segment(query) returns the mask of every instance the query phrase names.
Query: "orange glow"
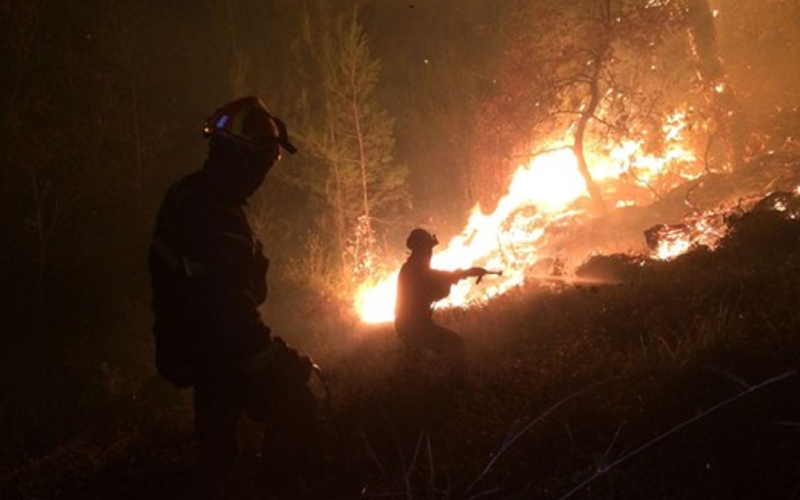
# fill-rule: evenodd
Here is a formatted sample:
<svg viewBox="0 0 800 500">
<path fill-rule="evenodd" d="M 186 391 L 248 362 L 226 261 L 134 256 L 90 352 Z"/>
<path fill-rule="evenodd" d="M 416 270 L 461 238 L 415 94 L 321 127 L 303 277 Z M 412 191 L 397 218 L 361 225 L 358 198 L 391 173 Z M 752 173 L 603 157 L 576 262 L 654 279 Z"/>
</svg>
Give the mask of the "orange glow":
<svg viewBox="0 0 800 500">
<path fill-rule="evenodd" d="M 651 258 L 659 260 L 670 260 L 698 246 L 702 246 L 712 249 L 716 247 L 718 242 L 726 234 L 725 215 L 733 211 L 733 207 L 728 207 L 706 212 L 696 217 L 689 218 L 683 223 L 681 228 L 669 230 L 659 239 L 659 243 Z"/>
<path fill-rule="evenodd" d="M 477 204 L 473 207 L 463 232 L 435 250 L 431 265 L 442 270 L 480 266 L 493 270 L 503 270 L 502 276 L 488 276 L 476 287 L 473 280 L 463 280 L 454 286 L 449 297 L 439 303 L 439 307 L 461 307 L 477 301 L 485 301 L 523 283 L 534 264 L 541 260 L 548 229 L 585 214 L 575 201 L 587 196 L 585 181 L 579 172 L 573 150 L 562 142 L 550 143 L 547 152 L 536 156 L 527 164 L 519 166 L 511 178 L 507 192 L 499 201 L 494 211 L 487 213 Z M 587 158 L 594 181 L 602 186 L 605 181 L 618 180 L 626 174 L 636 185 L 649 187 L 668 170 L 678 182 L 699 176 L 701 172 L 694 155 L 681 146 L 681 134 L 685 126 L 685 113 L 676 113 L 664 119 L 665 146 L 663 156 L 657 157 L 643 153 L 644 140 L 629 140 L 614 148 L 604 148 L 599 145 L 587 149 Z M 355 298 L 355 308 L 362 321 L 369 323 L 392 322 L 396 290 L 397 270 L 376 283 L 362 285 Z M 609 199 L 610 206 L 626 206 L 652 202 L 652 193 L 646 189 L 641 189 L 640 199 Z M 677 249 L 664 250 L 665 256 L 681 250 Z"/>
<path fill-rule="evenodd" d="M 752 207 L 754 203 L 763 202 L 763 196 L 757 196 L 750 199 L 738 199 L 733 203 L 703 213 L 695 217 L 691 217 L 684 221 L 680 228 L 668 230 L 661 234 L 658 246 L 651 257 L 661 260 L 670 260 L 697 246 L 702 246 L 713 250 L 727 233 L 726 216 L 731 214 Z M 785 199 L 777 198 L 770 204 L 769 209 L 779 212 L 787 212 L 789 208 Z M 796 195 L 800 195 L 800 185 L 791 191 Z M 788 213 L 787 217 L 792 218 L 796 216 L 792 213 Z"/>
<path fill-rule="evenodd" d="M 357 293 L 355 302 L 355 306 L 361 320 L 366 323 L 380 323 L 393 321 L 394 313 L 393 309 L 396 299 L 396 284 L 399 271 L 393 272 L 393 274 L 376 284 L 362 284 Z"/>
</svg>

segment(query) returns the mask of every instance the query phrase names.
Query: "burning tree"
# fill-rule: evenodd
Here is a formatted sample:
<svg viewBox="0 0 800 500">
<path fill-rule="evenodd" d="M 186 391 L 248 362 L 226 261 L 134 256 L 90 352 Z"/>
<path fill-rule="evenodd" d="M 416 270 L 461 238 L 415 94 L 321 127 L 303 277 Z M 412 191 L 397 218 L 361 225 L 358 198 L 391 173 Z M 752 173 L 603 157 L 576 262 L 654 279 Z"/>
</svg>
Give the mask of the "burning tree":
<svg viewBox="0 0 800 500">
<path fill-rule="evenodd" d="M 716 43 L 715 14 L 705 0 L 581 0 L 528 2 L 520 0 L 506 20 L 508 46 L 494 81 L 494 94 L 486 99 L 476 119 L 472 185 L 480 202 L 475 205 L 461 234 L 439 248 L 433 263 L 442 268 L 477 266 L 504 270 L 503 276 L 477 289 L 466 283 L 454 290 L 444 306 L 464 306 L 475 300 L 485 300 L 527 282 L 570 273 L 591 255 L 625 252 L 666 259 L 697 245 L 713 245 L 725 231 L 726 216 L 742 194 L 752 198 L 771 189 L 795 189 L 789 181 L 763 183 L 760 175 L 733 168 L 746 161 L 742 147 L 745 129 L 740 125 L 737 100 L 728 83 Z M 389 272 L 383 281 L 360 288 L 354 303 L 363 320 L 390 321 L 395 276 Z M 725 149 L 718 158 L 712 147 L 715 138 L 721 138 Z M 759 184 L 752 192 L 743 185 Z"/>
<path fill-rule="evenodd" d="M 675 188 L 701 176 L 705 171 L 696 154 L 718 115 L 709 112 L 701 90 L 707 86 L 704 76 L 696 71 L 698 42 L 697 23 L 686 14 L 697 14 L 682 1 L 602 0 L 571 0 L 567 2 L 520 2 L 514 18 L 519 20 L 507 52 L 507 67 L 498 74 L 496 96 L 488 101 L 477 125 L 482 141 L 475 148 L 486 177 L 508 183 L 507 190 L 498 189 L 497 182 L 478 182 L 488 188 L 480 198 L 495 209 L 488 214 L 477 204 L 465 228 L 438 256 L 445 266 L 481 265 L 506 269 L 502 281 L 477 295 L 485 299 L 526 281 L 526 277 L 549 273 L 548 264 L 563 271 L 563 257 L 577 263 L 609 242 L 616 251 L 627 245 L 645 252 L 642 221 L 625 231 L 628 236 L 635 234 L 641 242 L 603 237 L 595 240 L 570 238 L 570 233 L 585 232 L 593 216 L 607 213 L 611 208 L 650 204 L 663 198 Z M 477 292 L 463 290 L 454 292 L 451 305 L 464 304 Z M 499 145 L 510 152 L 498 170 Z M 356 300 L 361 311 L 369 309 L 363 295 Z M 521 166 L 520 158 L 533 158 Z"/>
<path fill-rule="evenodd" d="M 606 209 L 605 197 L 597 185 L 592 153 L 607 154 L 613 149 L 632 141 L 637 142 L 636 153 L 661 155 L 668 141 L 669 129 L 665 129 L 665 119 L 681 109 L 683 114 L 696 113 L 701 103 L 695 98 L 691 98 L 694 73 L 687 59 L 686 22 L 682 3 L 675 1 L 656 2 L 605 0 L 601 2 L 573 0 L 566 2 L 524 3 L 518 9 L 516 35 L 507 51 L 507 64 L 498 76 L 497 96 L 487 102 L 479 128 L 494 133 L 486 134 L 476 153 L 487 160 L 484 164 L 497 166 L 497 144 L 512 152 L 501 169 L 508 176 L 521 160 L 553 148 L 568 147 L 573 150 L 596 212 L 603 213 Z M 629 176 L 635 183 L 639 177 L 633 168 Z M 491 127 L 489 123 L 502 123 L 506 125 Z"/>
</svg>

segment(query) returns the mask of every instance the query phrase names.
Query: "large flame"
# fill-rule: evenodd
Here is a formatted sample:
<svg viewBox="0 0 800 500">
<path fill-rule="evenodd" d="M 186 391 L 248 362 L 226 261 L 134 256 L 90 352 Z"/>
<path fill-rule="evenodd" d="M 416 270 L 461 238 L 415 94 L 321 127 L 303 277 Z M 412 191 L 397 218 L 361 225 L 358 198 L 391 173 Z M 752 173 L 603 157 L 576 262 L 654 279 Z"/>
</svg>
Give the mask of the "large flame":
<svg viewBox="0 0 800 500">
<path fill-rule="evenodd" d="M 573 149 L 555 142 L 525 165 L 520 165 L 511 178 L 508 190 L 491 213 L 485 213 L 479 205 L 474 205 L 464 230 L 433 255 L 432 266 L 441 270 L 477 266 L 503 271 L 502 276 L 487 277 L 482 285 L 476 287 L 472 281 L 464 280 L 454 286 L 449 297 L 441 302 L 441 306 L 463 306 L 475 300 L 486 300 L 523 283 L 527 273 L 541 258 L 541 241 L 548 229 L 583 214 L 575 200 L 587 196 L 585 179 L 580 175 Z M 651 188 L 651 183 L 667 169 L 684 180 L 700 175 L 695 156 L 681 147 L 681 132 L 685 125 L 683 113 L 675 113 L 664 120 L 668 147 L 660 158 L 642 152 L 643 140 L 630 140 L 613 148 L 594 147 L 587 155 L 595 182 L 627 176 L 637 184 Z M 362 321 L 372 323 L 392 321 L 396 292 L 397 270 L 377 282 L 362 285 L 355 299 L 355 307 Z M 617 206 L 634 204 L 642 200 L 614 199 Z M 648 190 L 642 189 L 643 196 L 651 196 Z"/>
</svg>

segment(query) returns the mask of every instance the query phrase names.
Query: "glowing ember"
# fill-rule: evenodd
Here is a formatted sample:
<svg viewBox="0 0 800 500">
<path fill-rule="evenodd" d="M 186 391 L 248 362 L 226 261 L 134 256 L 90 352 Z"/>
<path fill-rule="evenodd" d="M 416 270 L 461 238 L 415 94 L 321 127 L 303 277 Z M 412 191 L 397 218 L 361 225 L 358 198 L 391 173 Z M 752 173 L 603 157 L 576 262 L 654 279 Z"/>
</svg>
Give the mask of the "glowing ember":
<svg viewBox="0 0 800 500">
<path fill-rule="evenodd" d="M 659 260 L 670 260 L 685 253 L 694 248 L 699 247 L 715 248 L 726 232 L 725 217 L 732 209 L 723 209 L 707 212 L 697 217 L 687 219 L 684 223 L 673 225 L 660 225 L 650 229 L 646 233 L 648 244 L 653 251 L 652 258 Z"/>
<path fill-rule="evenodd" d="M 779 191 L 748 199 L 744 198 L 738 200 L 733 204 L 724 205 L 714 210 L 707 211 L 697 216 L 688 218 L 682 224 L 672 225 L 658 225 L 645 232 L 647 243 L 653 252 L 652 257 L 661 260 L 670 260 L 696 247 L 704 247 L 714 250 L 727 232 L 726 218 L 734 214 L 750 210 L 771 211 L 782 212 L 786 218 L 795 219 L 800 213 L 800 202 L 798 198 L 800 194 L 800 186 L 790 191 Z"/>
<path fill-rule="evenodd" d="M 502 277 L 490 276 L 478 287 L 470 280 L 463 280 L 454 287 L 449 297 L 439 304 L 443 307 L 464 306 L 474 301 L 486 300 L 523 283 L 527 273 L 542 257 L 541 250 L 547 230 L 581 215 L 583 210 L 576 208 L 576 200 L 586 196 L 585 181 L 579 172 L 573 150 L 557 144 L 525 165 L 518 167 L 511 180 L 507 194 L 501 198 L 493 212 L 485 214 L 479 205 L 474 206 L 464 231 L 435 252 L 432 262 L 434 268 L 451 269 L 477 266 L 503 271 Z M 664 120 L 666 147 L 662 157 L 643 154 L 643 140 L 630 140 L 613 149 L 598 148 L 586 152 L 595 181 L 616 180 L 625 175 L 649 189 L 640 189 L 643 200 L 613 200 L 615 206 L 623 206 L 652 201 L 652 184 L 668 171 L 676 183 L 701 174 L 694 156 L 680 146 L 685 114 L 675 113 Z M 377 283 L 362 285 L 355 298 L 355 307 L 362 321 L 372 323 L 392 321 L 396 290 L 397 271 Z M 676 240 L 674 249 L 664 253 L 680 251 L 684 244 Z"/>
</svg>

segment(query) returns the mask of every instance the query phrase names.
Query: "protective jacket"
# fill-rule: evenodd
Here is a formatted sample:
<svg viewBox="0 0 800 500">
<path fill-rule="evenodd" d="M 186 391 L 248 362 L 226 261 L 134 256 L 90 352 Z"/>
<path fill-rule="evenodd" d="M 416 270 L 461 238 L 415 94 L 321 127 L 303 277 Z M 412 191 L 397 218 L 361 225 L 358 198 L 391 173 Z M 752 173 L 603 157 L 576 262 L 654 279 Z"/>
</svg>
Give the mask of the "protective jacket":
<svg viewBox="0 0 800 500">
<path fill-rule="evenodd" d="M 197 377 L 231 375 L 266 350 L 270 343 L 269 330 L 260 318 L 258 306 L 265 301 L 267 294 L 266 277 L 269 263 L 247 220 L 244 210 L 245 200 L 227 195 L 214 172 L 205 169 L 189 175 L 176 183 L 168 190 L 158 214 L 149 259 L 153 290 L 152 306 L 155 318 L 156 366 L 162 376 L 179 386 L 192 386 Z"/>
<path fill-rule="evenodd" d="M 452 285 L 463 277 L 459 271 L 447 271 L 431 269 L 427 262 L 422 259 L 415 259 L 412 255 L 402 266 L 398 276 L 397 293 L 397 299 L 395 309 L 395 323 L 396 329 L 401 335 L 418 326 L 432 324 L 432 307 L 435 302 L 448 296 Z"/>
</svg>

